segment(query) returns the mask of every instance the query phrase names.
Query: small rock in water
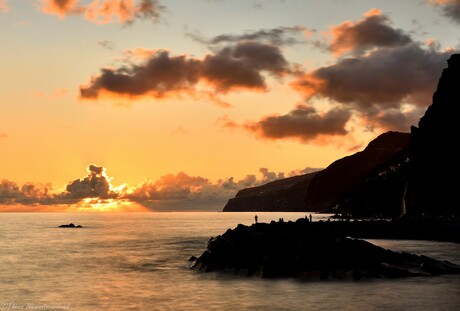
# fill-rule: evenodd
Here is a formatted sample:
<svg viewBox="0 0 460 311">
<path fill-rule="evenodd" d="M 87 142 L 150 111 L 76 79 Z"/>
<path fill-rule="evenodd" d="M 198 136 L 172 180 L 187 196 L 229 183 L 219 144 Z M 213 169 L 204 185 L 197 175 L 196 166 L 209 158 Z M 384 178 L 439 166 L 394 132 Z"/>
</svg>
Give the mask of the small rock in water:
<svg viewBox="0 0 460 311">
<path fill-rule="evenodd" d="M 72 223 L 68 224 L 64 224 L 59 226 L 59 227 L 64 228 L 82 228 L 82 226 L 80 225 L 76 225 Z"/>
</svg>

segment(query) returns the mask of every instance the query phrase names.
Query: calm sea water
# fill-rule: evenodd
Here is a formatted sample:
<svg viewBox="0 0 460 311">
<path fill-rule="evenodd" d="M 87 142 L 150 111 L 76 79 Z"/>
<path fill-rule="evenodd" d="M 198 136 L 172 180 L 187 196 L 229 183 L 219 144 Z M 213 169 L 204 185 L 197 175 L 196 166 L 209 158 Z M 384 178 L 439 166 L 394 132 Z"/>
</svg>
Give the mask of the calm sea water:
<svg viewBox="0 0 460 311">
<path fill-rule="evenodd" d="M 202 212 L 196 213 L 0 213 L 0 309 L 45 310 L 460 310 L 460 276 L 420 277 L 398 280 L 348 281 L 299 281 L 294 279 L 272 280 L 235 276 L 219 273 L 205 273 L 189 270 L 188 258 L 192 255 L 198 256 L 204 251 L 208 238 L 222 233 L 240 223 L 251 225 L 254 215 L 250 213 Z M 370 240 L 375 244 L 398 251 L 406 251 L 426 255 L 460 264 L 460 244 L 425 241 L 406 241 Z M 306 215 L 297 213 L 258 213 L 259 222 L 268 222 L 273 219 L 295 220 Z M 83 229 L 56 228 L 70 222 L 83 225 Z"/>
</svg>

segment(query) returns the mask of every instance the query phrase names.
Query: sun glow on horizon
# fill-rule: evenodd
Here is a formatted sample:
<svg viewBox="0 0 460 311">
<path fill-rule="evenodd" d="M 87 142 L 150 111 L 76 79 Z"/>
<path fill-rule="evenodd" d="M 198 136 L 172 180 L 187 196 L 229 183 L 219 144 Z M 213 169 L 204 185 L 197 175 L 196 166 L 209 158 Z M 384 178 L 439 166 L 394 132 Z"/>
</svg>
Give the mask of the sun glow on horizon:
<svg viewBox="0 0 460 311">
<path fill-rule="evenodd" d="M 70 211 L 81 212 L 145 212 L 150 211 L 141 205 L 128 200 L 120 199 L 110 199 L 90 198 L 86 198 L 68 208 Z"/>
</svg>

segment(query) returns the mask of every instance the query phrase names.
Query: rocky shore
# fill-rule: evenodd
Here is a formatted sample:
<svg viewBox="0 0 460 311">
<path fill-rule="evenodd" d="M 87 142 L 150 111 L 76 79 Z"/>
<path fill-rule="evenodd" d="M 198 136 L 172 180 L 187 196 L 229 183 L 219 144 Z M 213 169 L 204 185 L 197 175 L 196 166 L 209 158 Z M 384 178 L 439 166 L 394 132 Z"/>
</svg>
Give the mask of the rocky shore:
<svg viewBox="0 0 460 311">
<path fill-rule="evenodd" d="M 220 271 L 239 275 L 254 276 L 259 276 L 263 278 L 294 277 L 305 279 L 352 279 L 375 278 L 391 278 L 417 276 L 430 276 L 444 274 L 460 273 L 460 266 L 446 261 L 440 261 L 429 257 L 406 253 L 399 253 L 376 246 L 366 241 L 348 237 L 351 232 L 354 236 L 365 235 L 369 237 L 382 238 L 381 234 L 389 228 L 395 228 L 393 232 L 387 232 L 401 238 L 406 238 L 399 231 L 402 227 L 387 222 L 388 226 L 380 222 L 350 222 L 344 221 L 322 222 L 310 222 L 306 219 L 300 219 L 295 222 L 282 222 L 260 223 L 249 226 L 240 225 L 209 241 L 206 249 L 200 257 L 191 257 L 191 269 L 208 272 L 213 271 Z M 422 234 L 423 230 L 414 225 L 409 228 L 414 229 L 413 235 Z M 409 230 L 404 230 L 407 235 Z"/>
</svg>

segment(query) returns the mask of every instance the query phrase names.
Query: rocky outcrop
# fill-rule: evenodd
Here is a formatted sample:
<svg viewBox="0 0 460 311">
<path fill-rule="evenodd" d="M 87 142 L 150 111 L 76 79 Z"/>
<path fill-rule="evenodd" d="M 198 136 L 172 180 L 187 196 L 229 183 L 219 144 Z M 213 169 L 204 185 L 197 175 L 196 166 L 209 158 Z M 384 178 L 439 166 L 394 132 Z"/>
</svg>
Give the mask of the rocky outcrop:
<svg viewBox="0 0 460 311">
<path fill-rule="evenodd" d="M 409 183 L 406 198 L 406 205 L 410 214 L 418 215 L 422 214 L 441 215 L 460 215 L 460 208 L 458 190 L 460 186 L 460 170 L 458 149 L 455 145 L 460 133 L 458 122 L 460 114 L 460 92 L 458 88 L 460 80 L 460 54 L 453 54 L 448 61 L 448 68 L 444 69 L 433 97 L 432 104 L 420 120 L 418 126 L 411 129 Z"/>
<path fill-rule="evenodd" d="M 190 268 L 201 271 L 221 271 L 240 275 L 259 276 L 266 278 L 279 277 L 296 277 L 308 279 L 342 279 L 387 278 L 418 276 L 426 276 L 455 273 L 460 273 L 460 267 L 447 261 L 442 262 L 432 258 L 406 253 L 400 253 L 381 248 L 363 240 L 348 238 L 335 227 L 333 222 L 324 222 L 312 223 L 305 219 L 300 219 L 295 222 L 273 222 L 269 224 L 261 223 L 250 226 L 239 225 L 233 230 L 229 229 L 222 235 L 211 239 L 208 244 L 207 249 L 199 258 L 192 257 L 193 262 Z"/>
<path fill-rule="evenodd" d="M 309 184 L 312 179 L 316 174 L 316 172 L 273 181 L 261 186 L 243 189 L 238 192 L 234 198 L 230 199 L 223 209 L 226 212 L 251 211 L 294 211 L 301 210 L 304 204 L 305 198 Z"/>
<path fill-rule="evenodd" d="M 408 155 L 408 149 L 410 134 L 398 132 L 387 132 L 379 136 L 368 144 L 364 150 L 355 154 L 338 160 L 334 162 L 325 169 L 317 174 L 311 183 L 307 193 L 305 205 L 305 210 L 320 211 L 330 211 L 341 203 L 344 208 L 349 209 L 354 205 L 342 203 L 351 203 L 350 200 L 358 197 L 357 193 L 364 194 L 374 192 L 379 195 L 375 197 L 368 196 L 369 202 L 363 203 L 359 210 L 365 210 L 375 202 L 380 202 L 382 206 L 394 205 L 393 201 L 397 201 L 397 209 L 400 210 L 405 184 L 398 183 L 392 187 L 391 183 L 387 183 L 389 188 L 393 188 L 388 194 L 383 193 L 381 194 L 373 190 L 369 192 L 370 190 L 375 188 L 369 181 L 388 172 L 390 172 L 406 159 Z M 367 187 L 367 191 L 358 191 Z"/>
<path fill-rule="evenodd" d="M 72 223 L 68 224 L 64 224 L 59 226 L 61 228 L 82 228 L 82 226 L 80 225 L 76 225 Z"/>
</svg>

